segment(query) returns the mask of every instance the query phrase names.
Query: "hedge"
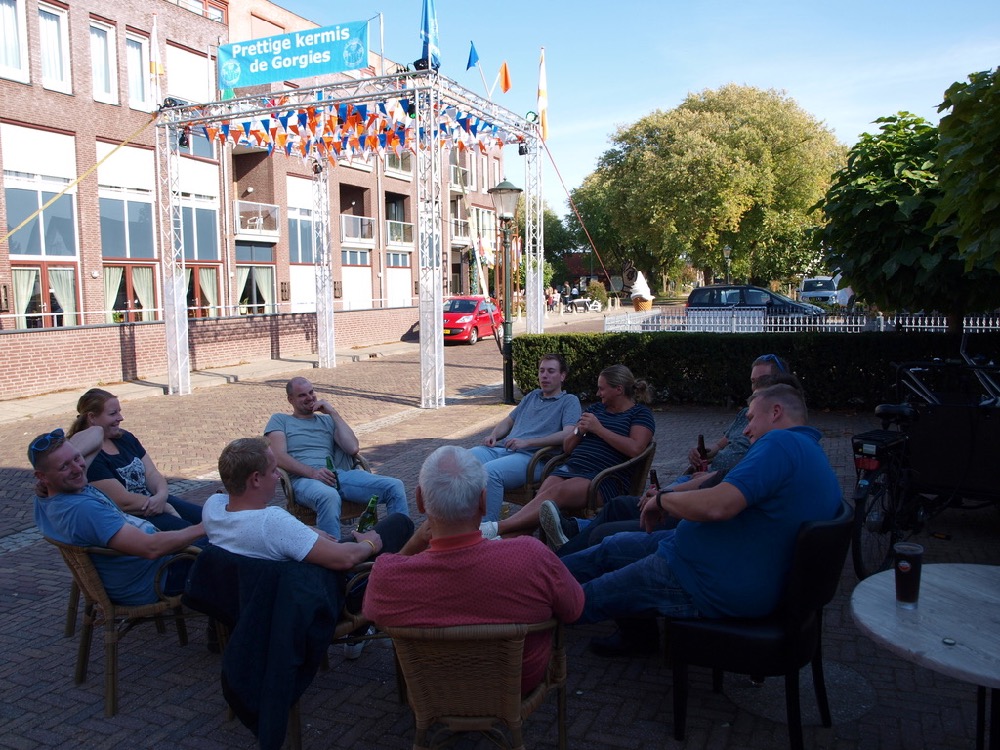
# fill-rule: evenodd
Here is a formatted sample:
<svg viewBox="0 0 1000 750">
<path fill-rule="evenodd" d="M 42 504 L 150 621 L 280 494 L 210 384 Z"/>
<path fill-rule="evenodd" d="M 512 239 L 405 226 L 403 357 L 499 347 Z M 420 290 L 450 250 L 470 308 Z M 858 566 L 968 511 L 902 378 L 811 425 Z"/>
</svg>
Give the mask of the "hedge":
<svg viewBox="0 0 1000 750">
<path fill-rule="evenodd" d="M 618 363 L 627 365 L 638 378 L 644 378 L 654 387 L 657 402 L 712 405 L 742 404 L 749 393 L 749 374 L 752 361 L 761 354 L 774 353 L 787 360 L 804 387 L 810 407 L 825 409 L 869 409 L 878 404 L 896 400 L 894 363 L 935 359 L 959 360 L 960 338 L 940 333 L 913 332 L 736 334 L 651 332 L 520 335 L 513 340 L 514 376 L 516 385 L 525 393 L 537 386 L 537 361 L 546 352 L 561 352 L 570 367 L 565 389 L 587 401 L 593 401 L 599 372 L 606 366 Z M 967 352 L 1000 364 L 1000 332 L 969 335 Z"/>
</svg>

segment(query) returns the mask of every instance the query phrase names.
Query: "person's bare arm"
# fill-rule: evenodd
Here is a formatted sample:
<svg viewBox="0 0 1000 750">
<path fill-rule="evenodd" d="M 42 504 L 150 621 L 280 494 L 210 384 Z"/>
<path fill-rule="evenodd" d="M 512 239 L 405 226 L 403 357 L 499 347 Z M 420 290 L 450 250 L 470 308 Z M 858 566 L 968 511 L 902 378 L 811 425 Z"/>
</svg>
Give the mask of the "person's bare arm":
<svg viewBox="0 0 1000 750">
<path fill-rule="evenodd" d="M 68 439 L 80 452 L 84 458 L 88 469 L 102 447 L 104 433 L 102 427 L 95 425 L 80 431 L 75 434 Z"/>
<path fill-rule="evenodd" d="M 508 415 L 496 425 L 483 441 L 485 446 L 492 447 L 500 440 L 510 433 L 514 425 L 513 419 Z"/>
<path fill-rule="evenodd" d="M 651 441 L 653 434 L 649 428 L 633 424 L 628 435 L 619 435 L 601 424 L 596 415 L 590 413 L 582 415 L 580 424 L 582 432 L 594 434 L 616 450 L 630 458 L 637 456 L 644 451 Z"/>
<path fill-rule="evenodd" d="M 331 404 L 323 399 L 316 403 L 313 411 L 329 415 L 333 420 L 335 425 L 334 440 L 338 447 L 349 456 L 353 456 L 360 451 L 360 443 L 353 430 Z"/>
<path fill-rule="evenodd" d="M 153 505 L 148 496 L 137 493 L 129 492 L 121 482 L 112 478 L 107 478 L 90 482 L 91 485 L 105 494 L 123 511 L 135 516 L 144 517 L 162 512 L 162 508 L 152 513 Z"/>
<path fill-rule="evenodd" d="M 555 445 L 564 445 L 567 438 L 572 435 L 575 425 L 569 425 L 561 430 L 542 437 L 508 440 L 505 446 L 511 450 L 520 450 L 528 448 L 534 448 Z"/>
<path fill-rule="evenodd" d="M 285 433 L 279 430 L 273 430 L 266 435 L 279 467 L 292 474 L 303 477 L 320 481 L 330 486 L 335 486 L 335 473 L 325 468 L 317 469 L 296 460 L 287 451 L 287 442 Z"/>
<path fill-rule="evenodd" d="M 663 492 L 643 507 L 642 519 L 644 528 L 650 528 L 647 519 L 655 523 L 667 515 L 690 521 L 713 522 L 727 520 L 736 516 L 747 507 L 746 499 L 740 490 L 733 485 L 724 481 L 715 487 L 681 492 Z"/>
<path fill-rule="evenodd" d="M 337 542 L 320 535 L 304 561 L 312 563 L 329 569 L 341 571 L 348 570 L 378 553 L 382 548 L 381 538 L 376 532 L 370 531 L 362 534 L 354 533 L 356 542 Z"/>
<path fill-rule="evenodd" d="M 148 559 L 155 559 L 181 550 L 205 535 L 203 526 L 199 523 L 186 528 L 173 531 L 164 531 L 148 534 L 126 522 L 122 527 L 108 542 L 108 547 L 125 554 Z"/>
</svg>

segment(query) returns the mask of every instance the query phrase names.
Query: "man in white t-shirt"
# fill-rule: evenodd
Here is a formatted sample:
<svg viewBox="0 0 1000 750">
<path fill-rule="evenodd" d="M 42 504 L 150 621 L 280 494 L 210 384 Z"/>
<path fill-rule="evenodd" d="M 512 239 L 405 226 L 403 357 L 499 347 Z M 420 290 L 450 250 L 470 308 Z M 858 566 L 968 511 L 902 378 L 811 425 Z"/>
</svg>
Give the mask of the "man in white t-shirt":
<svg viewBox="0 0 1000 750">
<path fill-rule="evenodd" d="M 353 532 L 354 541 L 339 541 L 321 530 L 307 526 L 280 507 L 267 505 L 273 498 L 278 480 L 277 461 L 266 438 L 239 438 L 226 446 L 219 458 L 220 476 L 228 494 L 215 494 L 206 501 L 203 511 L 203 525 L 211 543 L 233 553 L 259 559 L 304 561 L 339 571 L 347 570 L 384 550 L 398 551 L 412 534 L 413 522 L 403 514 L 391 514 L 376 525 L 375 529 L 364 533 Z"/>
</svg>

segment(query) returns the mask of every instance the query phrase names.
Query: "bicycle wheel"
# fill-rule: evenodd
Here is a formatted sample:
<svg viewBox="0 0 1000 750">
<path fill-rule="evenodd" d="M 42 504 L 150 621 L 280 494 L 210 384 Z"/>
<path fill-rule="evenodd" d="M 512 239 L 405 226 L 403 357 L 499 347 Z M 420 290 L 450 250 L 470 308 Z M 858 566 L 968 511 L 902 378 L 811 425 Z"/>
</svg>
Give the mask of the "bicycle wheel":
<svg viewBox="0 0 1000 750">
<path fill-rule="evenodd" d="M 891 567 L 893 546 L 900 537 L 896 514 L 897 508 L 896 497 L 898 490 L 891 485 L 889 473 L 883 468 L 863 471 L 856 488 L 854 521 L 852 545 L 852 559 L 855 572 L 859 580 Z"/>
</svg>

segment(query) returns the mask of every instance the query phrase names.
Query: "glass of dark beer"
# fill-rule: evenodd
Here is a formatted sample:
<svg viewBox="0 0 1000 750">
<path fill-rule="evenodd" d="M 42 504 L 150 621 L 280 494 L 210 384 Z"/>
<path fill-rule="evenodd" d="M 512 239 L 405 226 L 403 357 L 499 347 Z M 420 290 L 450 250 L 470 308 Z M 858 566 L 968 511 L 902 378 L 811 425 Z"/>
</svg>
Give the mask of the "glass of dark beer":
<svg viewBox="0 0 1000 750">
<path fill-rule="evenodd" d="M 917 605 L 924 548 L 919 544 L 911 542 L 901 542 L 894 545 L 896 600 L 897 606 L 904 609 L 915 609 Z"/>
</svg>

